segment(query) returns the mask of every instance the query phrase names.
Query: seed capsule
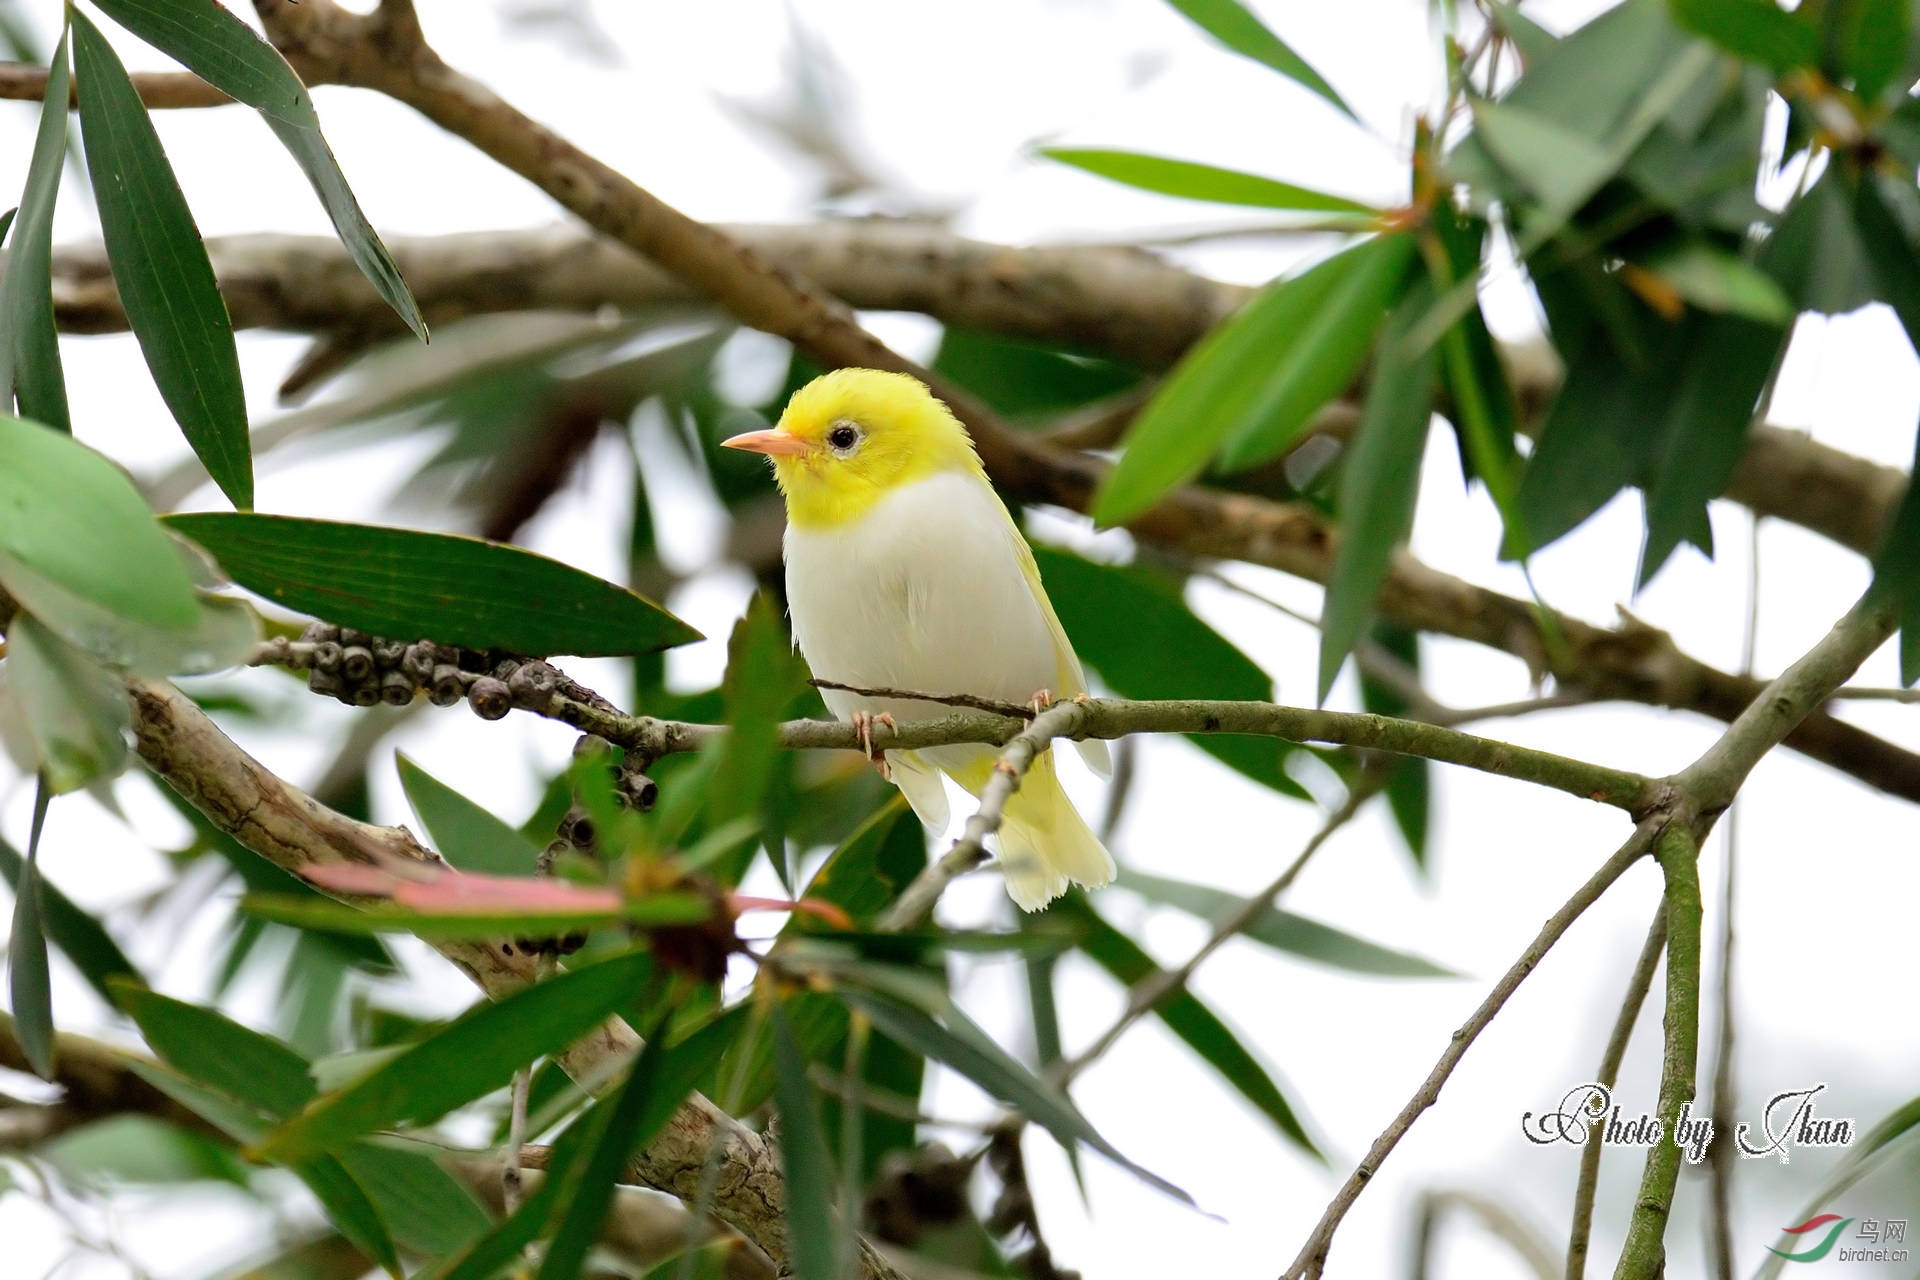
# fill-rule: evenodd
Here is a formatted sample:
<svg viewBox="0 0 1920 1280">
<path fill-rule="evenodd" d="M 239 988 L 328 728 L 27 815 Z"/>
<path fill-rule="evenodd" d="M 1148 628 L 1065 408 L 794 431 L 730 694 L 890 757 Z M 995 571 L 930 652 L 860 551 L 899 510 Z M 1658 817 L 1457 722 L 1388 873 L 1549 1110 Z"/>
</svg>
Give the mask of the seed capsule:
<svg viewBox="0 0 1920 1280">
<path fill-rule="evenodd" d="M 369 681 L 352 687 L 350 697 L 352 704 L 359 707 L 371 707 L 381 702 L 381 692 L 377 683 Z"/>
<path fill-rule="evenodd" d="M 490 676 L 482 676 L 474 680 L 468 691 L 468 700 L 475 714 L 486 720 L 497 720 L 505 716 L 512 707 L 511 693 L 505 683 Z"/>
<path fill-rule="evenodd" d="M 308 672 L 308 686 L 311 692 L 328 696 L 339 697 L 342 687 L 341 683 L 337 675 L 316 666 Z"/>
<path fill-rule="evenodd" d="M 559 672 L 547 663 L 535 660 L 519 665 L 508 678 L 507 682 L 516 706 L 536 710 L 546 710 L 559 683 Z"/>
<path fill-rule="evenodd" d="M 315 669 L 330 673 L 338 672 L 342 663 L 343 648 L 339 643 L 329 640 L 323 640 L 315 643 L 313 651 L 313 665 Z"/>
<path fill-rule="evenodd" d="M 339 633 L 339 640 L 343 645 L 348 646 L 370 647 L 373 638 L 365 631 L 353 628 L 343 627 Z"/>
<path fill-rule="evenodd" d="M 383 671 L 392 670 L 399 666 L 409 646 L 404 642 L 375 637 L 371 649 L 376 666 Z"/>
<path fill-rule="evenodd" d="M 324 641 L 338 642 L 340 638 L 340 628 L 325 621 L 315 620 L 307 625 L 301 634 L 300 640 L 305 643 L 318 643 Z"/>
<path fill-rule="evenodd" d="M 452 706 L 465 696 L 465 684 L 462 673 L 458 667 L 450 663 L 442 663 L 434 668 L 429 693 L 430 700 L 437 706 Z"/>
<path fill-rule="evenodd" d="M 373 675 L 375 668 L 373 653 L 364 646 L 354 645 L 343 648 L 340 664 L 341 675 L 348 681 L 357 684 L 366 680 Z"/>
<path fill-rule="evenodd" d="M 421 641 L 406 647 L 399 668 L 419 686 L 429 685 L 432 681 L 435 668 L 439 661 L 437 649 L 431 642 Z"/>
<path fill-rule="evenodd" d="M 382 676 L 379 686 L 380 695 L 383 701 L 392 706 L 403 707 L 411 704 L 416 692 L 416 685 L 408 676 L 399 671 L 388 671 Z"/>
</svg>

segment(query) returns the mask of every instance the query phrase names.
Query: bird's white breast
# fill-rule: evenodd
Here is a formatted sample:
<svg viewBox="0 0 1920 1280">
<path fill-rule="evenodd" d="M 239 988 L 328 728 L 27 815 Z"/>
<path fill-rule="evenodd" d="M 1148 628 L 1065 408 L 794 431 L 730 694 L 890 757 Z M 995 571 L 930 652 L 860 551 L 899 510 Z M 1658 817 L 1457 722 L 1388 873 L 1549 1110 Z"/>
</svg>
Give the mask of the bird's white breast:
<svg viewBox="0 0 1920 1280">
<path fill-rule="evenodd" d="M 1048 628 L 1010 541 L 1018 536 L 993 490 L 981 479 L 953 471 L 900 487 L 855 521 L 828 528 L 788 527 L 785 540 L 786 577 L 794 636 L 816 677 L 854 685 L 966 694 L 1021 703 L 1058 682 L 1056 657 Z M 844 719 L 855 710 L 888 711 L 900 720 L 946 714 L 952 709 L 928 703 L 883 701 L 823 690 L 828 707 Z"/>
</svg>

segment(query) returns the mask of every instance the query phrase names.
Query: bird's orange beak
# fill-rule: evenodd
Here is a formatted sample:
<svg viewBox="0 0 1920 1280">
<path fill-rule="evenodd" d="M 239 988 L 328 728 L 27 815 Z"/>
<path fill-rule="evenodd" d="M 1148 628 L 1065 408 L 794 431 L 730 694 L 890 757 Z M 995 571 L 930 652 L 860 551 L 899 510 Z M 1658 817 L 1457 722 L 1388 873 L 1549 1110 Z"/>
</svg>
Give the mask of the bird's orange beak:
<svg viewBox="0 0 1920 1280">
<path fill-rule="evenodd" d="M 798 455 L 808 452 L 812 446 L 781 428 L 774 428 L 749 432 L 731 437 L 720 442 L 723 447 L 758 453 L 771 456 L 782 455 Z"/>
</svg>

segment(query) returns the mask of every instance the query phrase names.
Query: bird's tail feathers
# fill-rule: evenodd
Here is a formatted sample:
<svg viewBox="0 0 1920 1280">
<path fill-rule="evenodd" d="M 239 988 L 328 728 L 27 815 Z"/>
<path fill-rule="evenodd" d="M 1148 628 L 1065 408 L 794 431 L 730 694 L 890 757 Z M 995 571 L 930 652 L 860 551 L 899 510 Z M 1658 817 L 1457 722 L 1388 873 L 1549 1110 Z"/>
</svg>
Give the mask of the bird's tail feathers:
<svg viewBox="0 0 1920 1280">
<path fill-rule="evenodd" d="M 1070 882 L 1097 889 L 1113 881 L 1116 866 L 1109 852 L 1085 822 L 1058 782 L 1051 751 L 1034 761 L 1019 789 L 1007 803 L 999 833 L 1000 861 L 1010 898 L 1025 911 L 1036 911 L 1065 892 Z"/>
</svg>

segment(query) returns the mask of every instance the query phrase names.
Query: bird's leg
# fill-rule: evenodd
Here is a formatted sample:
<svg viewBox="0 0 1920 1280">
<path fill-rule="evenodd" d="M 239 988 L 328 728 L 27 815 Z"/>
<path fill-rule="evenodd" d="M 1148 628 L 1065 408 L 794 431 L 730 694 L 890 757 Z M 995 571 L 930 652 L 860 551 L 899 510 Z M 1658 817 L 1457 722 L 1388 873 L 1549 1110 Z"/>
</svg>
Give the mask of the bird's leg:
<svg viewBox="0 0 1920 1280">
<path fill-rule="evenodd" d="M 854 711 L 851 716 L 851 722 L 859 735 L 862 747 L 884 780 L 892 782 L 891 769 L 886 760 L 884 750 L 875 750 L 872 739 L 873 726 L 880 723 L 891 729 L 897 727 L 892 714 L 884 712 L 877 714 L 865 711 Z"/>
<path fill-rule="evenodd" d="M 1036 716 L 1053 705 L 1055 699 L 1051 690 L 1044 688 L 1034 691 L 1027 704 Z"/>
</svg>

